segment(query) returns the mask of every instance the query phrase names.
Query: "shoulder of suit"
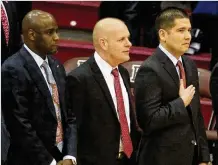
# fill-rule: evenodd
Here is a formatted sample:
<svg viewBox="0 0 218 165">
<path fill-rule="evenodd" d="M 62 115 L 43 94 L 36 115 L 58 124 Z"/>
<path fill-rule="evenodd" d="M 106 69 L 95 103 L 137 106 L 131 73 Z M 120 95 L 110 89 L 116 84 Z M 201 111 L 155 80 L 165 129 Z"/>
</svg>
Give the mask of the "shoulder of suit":
<svg viewBox="0 0 218 165">
<path fill-rule="evenodd" d="M 145 67 L 154 68 L 160 68 L 161 66 L 161 64 L 159 60 L 153 55 L 151 56 L 150 56 L 143 62 L 141 66 Z"/>
<path fill-rule="evenodd" d="M 91 68 L 89 66 L 87 62 L 84 62 L 84 63 L 74 69 L 70 72 L 69 71 L 68 76 L 72 76 L 78 78 L 84 78 L 88 76 L 91 76 L 90 72 Z"/>
<path fill-rule="evenodd" d="M 6 69 L 8 68 L 13 69 L 11 68 L 17 69 L 15 68 L 19 69 L 22 68 L 25 62 L 21 56 L 20 57 L 19 52 L 16 53 L 6 59 L 2 65 L 2 69 Z"/>
<path fill-rule="evenodd" d="M 17 54 L 15 54 L 7 59 L 3 64 L 1 69 L 2 74 L 2 78 L 7 75 L 9 74 L 14 78 L 20 81 L 24 81 L 26 80 L 26 76 L 25 71 L 26 73 L 26 68 L 24 67 L 25 63 L 25 61 L 21 58 L 22 57 L 18 55 L 20 54 L 15 53 Z"/>
</svg>

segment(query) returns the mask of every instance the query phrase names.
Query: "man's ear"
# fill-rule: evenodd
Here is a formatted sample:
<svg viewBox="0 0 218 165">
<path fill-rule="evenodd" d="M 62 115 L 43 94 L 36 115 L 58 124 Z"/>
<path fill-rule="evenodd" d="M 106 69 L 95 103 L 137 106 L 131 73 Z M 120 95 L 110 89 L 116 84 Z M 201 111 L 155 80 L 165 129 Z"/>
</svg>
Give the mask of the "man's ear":
<svg viewBox="0 0 218 165">
<path fill-rule="evenodd" d="M 29 29 L 28 32 L 28 38 L 33 41 L 35 40 L 36 36 L 36 34 L 34 30 L 33 29 Z"/>
<path fill-rule="evenodd" d="M 166 30 L 162 29 L 161 28 L 158 32 L 158 33 L 160 40 L 160 41 L 165 42 L 166 42 L 167 32 Z"/>
<path fill-rule="evenodd" d="M 104 50 L 108 50 L 108 43 L 107 39 L 103 38 L 99 38 L 99 43 L 100 47 Z"/>
</svg>

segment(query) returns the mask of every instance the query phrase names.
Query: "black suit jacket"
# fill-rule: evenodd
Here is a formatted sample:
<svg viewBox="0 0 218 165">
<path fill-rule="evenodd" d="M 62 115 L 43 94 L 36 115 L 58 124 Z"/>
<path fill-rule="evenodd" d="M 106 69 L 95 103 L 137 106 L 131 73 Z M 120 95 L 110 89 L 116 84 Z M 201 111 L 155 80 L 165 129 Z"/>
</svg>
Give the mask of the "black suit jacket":
<svg viewBox="0 0 218 165">
<path fill-rule="evenodd" d="M 215 114 L 217 118 L 216 117 L 216 121 L 218 121 L 218 92 L 217 93 L 218 85 L 218 62 L 214 67 L 211 74 L 210 83 L 210 91 L 212 98 L 213 109 Z M 218 131 L 218 122 L 216 124 L 216 128 Z"/>
<path fill-rule="evenodd" d="M 200 109 L 199 89 L 197 68 L 193 61 L 186 56 L 182 56 L 182 59 L 186 74 L 187 87 L 192 84 L 196 87 L 196 92 L 189 106 L 186 109 L 183 102 L 179 95 L 179 78 L 175 67 L 171 60 L 158 48 L 157 48 L 153 55 L 148 58 L 140 67 L 135 80 L 136 110 L 139 124 L 144 132 L 143 140 L 144 138 L 144 143 L 141 148 L 139 163 L 141 165 L 191 165 L 194 152 L 194 147 L 193 143 L 197 140 L 198 150 L 197 157 L 199 162 L 209 161 L 209 155 L 203 119 Z"/>
<path fill-rule="evenodd" d="M 54 158 L 57 162 L 62 159 L 63 155 L 69 155 L 76 156 L 76 133 L 75 118 L 72 113 L 68 114 L 65 103 L 65 71 L 62 65 L 56 60 L 52 56 L 48 56 L 48 61 L 58 88 L 62 120 L 64 131 L 64 143 L 63 152 L 61 153 L 55 145 L 57 124 L 57 120 L 54 106 L 51 95 L 44 78 L 36 62 L 23 46 L 18 52 L 6 60 L 2 67 L 2 108 L 5 119 L 5 121 L 11 136 L 11 144 L 8 155 L 8 161 L 9 165 L 27 165 L 31 164 L 36 165 L 49 165 Z"/>
<path fill-rule="evenodd" d="M 93 56 L 91 58 L 70 73 L 67 77 L 67 88 L 70 92 L 69 101 L 71 109 L 75 112 L 77 118 L 78 128 L 78 155 L 77 160 L 79 165 L 114 165 L 116 162 L 116 157 L 118 156 L 121 131 L 114 104 L 110 93 L 105 80 Z M 136 131 L 135 118 L 133 112 L 132 104 L 130 104 L 131 133 L 131 137 L 133 142 L 133 146 L 136 147 Z M 130 98 L 130 84 L 128 72 L 126 69 L 119 65 L 119 71 L 122 76 L 125 85 L 128 92 Z"/>
<path fill-rule="evenodd" d="M 32 5 L 31 2 L 17 2 L 9 1 L 7 2 L 3 1 L 4 6 L 6 11 L 9 23 L 9 41 L 7 46 L 6 41 L 6 40 L 2 24 L 1 25 L 1 64 L 10 56 L 15 53 L 22 47 L 21 32 L 21 26 L 23 17 L 27 14 L 26 13 L 30 11 L 32 7 L 30 6 Z"/>
<path fill-rule="evenodd" d="M 212 101 L 214 113 L 216 116 L 216 130 L 218 130 L 218 90 L 217 92 L 218 86 L 218 64 L 217 62 L 213 69 L 211 74 L 210 83 L 210 92 L 212 97 Z M 218 141 L 216 141 L 216 149 L 214 153 L 215 153 L 214 157 L 214 161 L 215 159 L 217 164 L 218 162 Z"/>
</svg>

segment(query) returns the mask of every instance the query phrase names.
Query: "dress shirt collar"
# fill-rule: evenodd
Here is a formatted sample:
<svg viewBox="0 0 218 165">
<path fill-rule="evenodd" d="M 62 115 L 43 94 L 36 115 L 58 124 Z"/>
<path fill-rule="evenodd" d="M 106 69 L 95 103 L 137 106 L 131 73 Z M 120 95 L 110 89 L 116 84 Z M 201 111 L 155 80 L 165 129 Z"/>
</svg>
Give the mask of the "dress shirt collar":
<svg viewBox="0 0 218 165">
<path fill-rule="evenodd" d="M 48 60 L 47 55 L 45 60 L 44 59 L 43 59 L 38 55 L 28 48 L 26 44 L 24 44 L 24 46 L 26 49 L 31 55 L 39 67 L 40 69 L 41 67 L 41 66 L 43 63 L 45 61 L 48 63 Z"/>
<path fill-rule="evenodd" d="M 98 66 L 102 72 L 102 73 L 107 75 L 111 75 L 112 70 L 116 68 L 118 69 L 118 67 L 114 67 L 114 68 L 104 60 L 102 59 L 100 55 L 96 52 L 94 54 L 94 58 Z"/>
<path fill-rule="evenodd" d="M 164 52 L 165 55 L 168 56 L 168 57 L 173 62 L 174 66 L 177 66 L 177 63 L 179 59 L 182 62 L 182 58 L 181 58 L 181 55 L 177 61 L 177 58 L 171 54 L 171 53 L 166 50 L 161 44 L 159 44 L 159 47 Z M 183 63 L 182 64 L 183 64 Z"/>
</svg>

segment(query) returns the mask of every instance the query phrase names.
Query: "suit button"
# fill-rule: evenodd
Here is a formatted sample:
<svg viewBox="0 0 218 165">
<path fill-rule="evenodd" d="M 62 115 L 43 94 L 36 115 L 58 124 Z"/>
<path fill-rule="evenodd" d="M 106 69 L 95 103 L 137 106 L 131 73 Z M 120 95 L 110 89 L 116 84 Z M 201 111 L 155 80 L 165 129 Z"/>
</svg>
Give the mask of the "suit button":
<svg viewBox="0 0 218 165">
<path fill-rule="evenodd" d="M 190 142 L 194 145 L 198 145 L 197 144 L 195 140 L 193 140 Z"/>
</svg>

